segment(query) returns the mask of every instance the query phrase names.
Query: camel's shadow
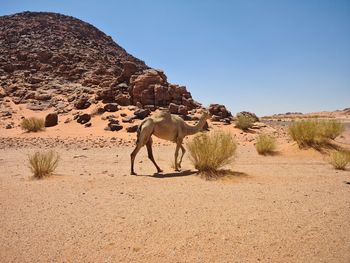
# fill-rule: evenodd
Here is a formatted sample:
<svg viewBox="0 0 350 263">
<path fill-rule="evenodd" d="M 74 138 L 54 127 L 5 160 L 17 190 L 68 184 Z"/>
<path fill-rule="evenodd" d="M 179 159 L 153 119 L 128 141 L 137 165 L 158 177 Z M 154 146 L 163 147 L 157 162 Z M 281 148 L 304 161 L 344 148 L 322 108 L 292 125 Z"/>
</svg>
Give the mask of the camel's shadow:
<svg viewBox="0 0 350 263">
<path fill-rule="evenodd" d="M 189 176 L 195 174 L 197 174 L 197 171 L 185 170 L 183 171 L 178 172 L 164 173 L 155 173 L 152 175 L 143 175 L 146 176 L 154 178 L 161 178 L 159 179 L 166 178 L 181 177 L 185 176 Z"/>
</svg>

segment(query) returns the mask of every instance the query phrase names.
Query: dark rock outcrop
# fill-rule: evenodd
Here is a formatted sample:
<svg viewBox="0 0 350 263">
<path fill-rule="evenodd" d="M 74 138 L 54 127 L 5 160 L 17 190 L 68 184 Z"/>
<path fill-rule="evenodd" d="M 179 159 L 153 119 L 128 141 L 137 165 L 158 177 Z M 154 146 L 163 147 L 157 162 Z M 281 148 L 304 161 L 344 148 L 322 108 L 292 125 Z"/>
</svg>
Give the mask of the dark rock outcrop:
<svg viewBox="0 0 350 263">
<path fill-rule="evenodd" d="M 214 122 L 219 122 L 230 123 L 231 119 L 232 121 L 232 116 L 231 112 L 227 110 L 225 106 L 221 104 L 210 104 L 208 109 L 210 114 L 212 115 L 211 120 Z"/>
<path fill-rule="evenodd" d="M 144 62 L 132 56 L 105 34 L 93 26 L 76 18 L 55 13 L 41 12 L 24 12 L 13 15 L 0 17 L 0 72 L 1 80 L 0 98 L 8 96 L 17 104 L 30 104 L 33 109 L 40 110 L 55 107 L 58 114 L 68 112 L 64 108 L 86 109 L 97 100 L 101 100 L 105 103 L 116 103 L 122 106 L 135 105 L 152 105 L 156 108 L 161 106 L 166 107 L 171 103 L 184 106 L 179 114 L 184 114 L 186 110 L 191 110 L 201 105 L 194 101 L 185 87 L 168 83 L 167 78 L 163 71 L 149 68 Z M 54 102 L 63 99 L 62 103 L 58 104 Z"/>
</svg>

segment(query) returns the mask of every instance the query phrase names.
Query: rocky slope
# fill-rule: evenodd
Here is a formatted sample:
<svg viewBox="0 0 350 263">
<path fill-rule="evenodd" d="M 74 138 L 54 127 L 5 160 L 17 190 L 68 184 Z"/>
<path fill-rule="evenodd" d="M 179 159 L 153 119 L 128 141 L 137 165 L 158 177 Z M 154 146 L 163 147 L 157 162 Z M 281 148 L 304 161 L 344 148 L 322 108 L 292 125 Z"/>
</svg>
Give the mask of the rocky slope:
<svg viewBox="0 0 350 263">
<path fill-rule="evenodd" d="M 144 62 L 132 56 L 105 34 L 93 26 L 78 19 L 60 14 L 41 12 L 24 12 L 13 15 L 0 17 L 0 100 L 10 99 L 17 104 L 26 104 L 27 109 L 38 110 L 44 110 L 50 108 L 61 114 L 74 110 L 85 109 L 98 102 L 107 103 L 116 103 L 121 106 L 136 105 L 140 107 L 146 106 L 150 109 L 154 109 L 160 106 L 167 106 L 171 103 L 176 104 L 177 113 L 185 114 L 190 110 L 199 107 L 184 86 L 174 85 L 167 82 L 167 77 L 162 71 L 149 68 Z"/>
</svg>

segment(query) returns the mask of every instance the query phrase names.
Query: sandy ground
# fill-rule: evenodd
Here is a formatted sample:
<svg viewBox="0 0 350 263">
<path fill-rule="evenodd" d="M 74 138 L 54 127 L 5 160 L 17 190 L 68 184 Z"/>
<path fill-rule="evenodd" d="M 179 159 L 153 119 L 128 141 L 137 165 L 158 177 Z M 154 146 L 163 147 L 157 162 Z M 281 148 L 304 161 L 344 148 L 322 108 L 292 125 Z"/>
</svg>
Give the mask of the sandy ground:
<svg viewBox="0 0 350 263">
<path fill-rule="evenodd" d="M 188 158 L 184 159 L 183 172 L 175 173 L 170 169 L 175 146 L 157 141 L 154 150 L 155 159 L 164 170 L 163 174 L 154 174 L 155 168 L 147 158 L 146 149 L 142 149 L 136 160 L 136 171 L 140 176 L 129 176 L 129 159 L 135 134 L 131 134 L 125 143 L 110 135 L 99 138 L 95 136 L 95 142 L 91 143 L 92 137 L 58 137 L 60 128 L 53 128 L 49 131 L 33 135 L 20 133 L 16 130 L 12 137 L 3 128 L 0 147 L 0 262 L 345 262 L 350 262 L 350 171 L 336 171 L 327 162 L 324 156 L 313 150 L 300 150 L 293 144 L 285 142 L 280 145 L 278 154 L 273 156 L 258 156 L 250 140 L 240 140 L 237 157 L 231 167 L 235 174 L 218 181 L 206 181 L 198 176 Z M 54 148 L 62 157 L 56 175 L 44 180 L 33 180 L 27 165 L 27 155 L 41 148 Z"/>
</svg>

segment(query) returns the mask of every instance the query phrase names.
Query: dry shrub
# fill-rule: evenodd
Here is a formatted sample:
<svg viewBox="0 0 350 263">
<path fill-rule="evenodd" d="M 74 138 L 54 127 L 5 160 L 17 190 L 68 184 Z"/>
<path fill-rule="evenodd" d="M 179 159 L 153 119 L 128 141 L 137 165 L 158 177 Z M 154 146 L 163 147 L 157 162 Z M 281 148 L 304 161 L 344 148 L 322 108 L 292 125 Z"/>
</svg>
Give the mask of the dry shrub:
<svg viewBox="0 0 350 263">
<path fill-rule="evenodd" d="M 340 121 L 332 120 L 305 120 L 301 121 L 297 121 L 291 124 L 289 128 L 289 133 L 293 140 L 297 142 L 300 147 L 304 147 L 311 146 L 311 147 L 324 145 L 328 143 L 330 139 L 333 139 L 340 135 L 344 130 L 344 125 Z"/>
<path fill-rule="evenodd" d="M 196 169 L 208 179 L 211 179 L 219 176 L 220 174 L 219 168 L 232 162 L 233 158 L 234 158 L 237 146 L 232 136 L 228 133 L 217 131 L 219 132 L 207 133 L 203 133 L 196 136 L 191 141 L 186 144 L 188 149 L 191 162 L 193 163 Z"/>
<path fill-rule="evenodd" d="M 54 151 L 42 152 L 36 151 L 33 155 L 29 156 L 29 167 L 34 177 L 40 179 L 44 177 L 44 176 L 48 176 L 52 174 L 55 170 L 57 167 L 59 159 L 59 155 L 55 152 Z"/>
<path fill-rule="evenodd" d="M 35 117 L 30 117 L 32 118 L 26 118 L 22 120 L 21 124 L 20 124 L 22 129 L 28 132 L 36 132 L 41 130 L 45 127 L 45 123 L 44 119 Z"/>
<path fill-rule="evenodd" d="M 235 122 L 235 126 L 240 129 L 244 131 L 246 131 L 253 126 L 254 121 L 251 117 L 242 115 L 238 116 L 237 115 Z"/>
<path fill-rule="evenodd" d="M 329 121 L 324 121 L 323 128 L 323 134 L 326 138 L 333 139 L 333 140 L 343 132 L 345 131 L 345 127 L 344 126 L 340 121 L 334 120 L 327 120 Z"/>
<path fill-rule="evenodd" d="M 264 155 L 270 154 L 274 152 L 276 148 L 276 139 L 273 137 L 269 135 L 265 134 L 260 134 L 257 138 L 256 144 L 255 146 L 258 153 Z"/>
<path fill-rule="evenodd" d="M 339 151 L 335 150 L 331 152 L 329 156 L 329 163 L 336 169 L 341 170 L 345 170 L 345 169 L 347 165 L 350 161 L 350 152 L 348 151 Z"/>
</svg>

